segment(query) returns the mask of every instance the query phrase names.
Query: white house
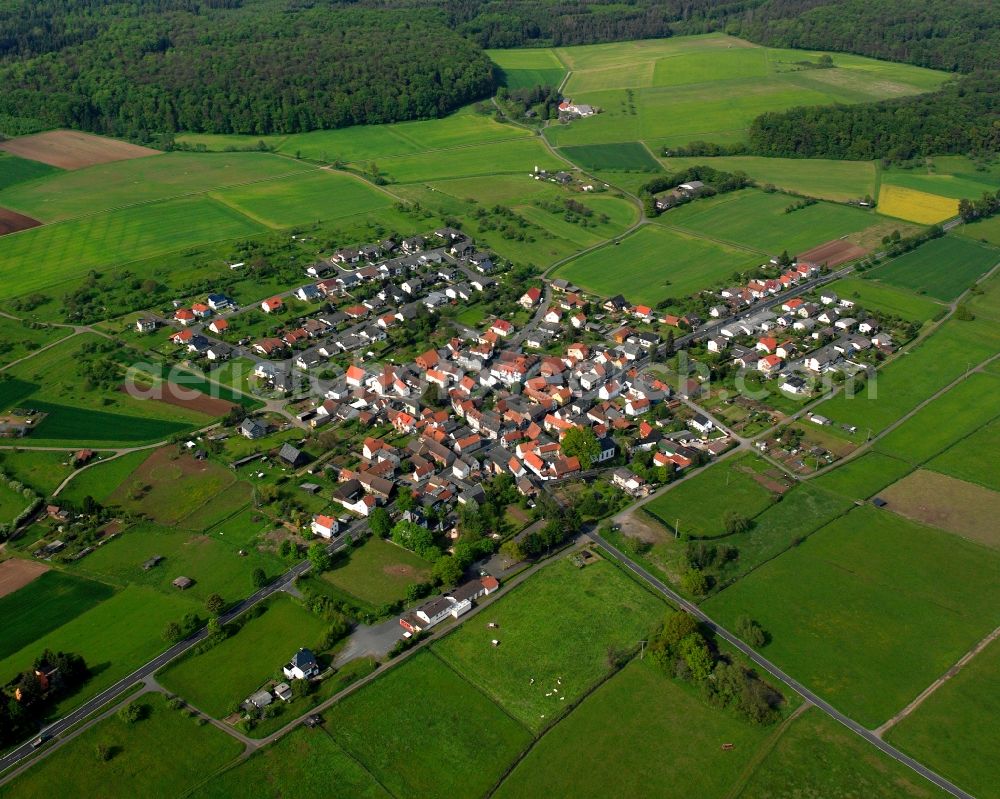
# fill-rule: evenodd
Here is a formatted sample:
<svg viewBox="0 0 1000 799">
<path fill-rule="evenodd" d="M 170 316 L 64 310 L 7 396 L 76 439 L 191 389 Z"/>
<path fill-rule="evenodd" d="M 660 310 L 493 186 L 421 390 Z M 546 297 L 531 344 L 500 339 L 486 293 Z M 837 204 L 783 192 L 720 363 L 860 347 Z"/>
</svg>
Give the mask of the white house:
<svg viewBox="0 0 1000 799">
<path fill-rule="evenodd" d="M 298 652 L 296 652 L 288 663 L 283 666 L 283 673 L 287 679 L 309 679 L 318 676 L 319 672 L 319 667 L 315 657 L 311 650 L 302 647 Z"/>
<path fill-rule="evenodd" d="M 702 414 L 698 414 L 688 421 L 688 426 L 703 435 L 706 435 L 714 429 L 714 425 L 713 422 Z"/>
<path fill-rule="evenodd" d="M 333 538 L 339 531 L 339 521 L 333 517 L 324 515 L 315 515 L 311 524 L 311 530 L 314 535 L 327 539 Z"/>
</svg>

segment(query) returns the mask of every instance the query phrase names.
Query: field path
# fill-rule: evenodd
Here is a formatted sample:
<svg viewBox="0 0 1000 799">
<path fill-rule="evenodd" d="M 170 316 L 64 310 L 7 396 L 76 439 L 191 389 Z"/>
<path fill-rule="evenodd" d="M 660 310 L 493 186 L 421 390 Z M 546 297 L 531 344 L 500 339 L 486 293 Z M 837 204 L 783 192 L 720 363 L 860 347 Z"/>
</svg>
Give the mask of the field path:
<svg viewBox="0 0 1000 799">
<path fill-rule="evenodd" d="M 722 799 L 736 799 L 742 792 L 748 782 L 761 764 L 773 750 L 781 738 L 794 721 L 813 706 L 810 702 L 805 701 L 787 717 L 782 722 L 766 740 L 746 765 L 729 791 Z"/>
<path fill-rule="evenodd" d="M 978 654 L 991 643 L 1000 637 L 1000 627 L 998 627 L 978 643 L 964 655 L 939 678 L 918 695 L 915 699 L 898 713 L 873 731 L 876 736 L 882 737 L 893 727 L 908 716 L 922 704 L 926 699 L 958 673 Z"/>
</svg>

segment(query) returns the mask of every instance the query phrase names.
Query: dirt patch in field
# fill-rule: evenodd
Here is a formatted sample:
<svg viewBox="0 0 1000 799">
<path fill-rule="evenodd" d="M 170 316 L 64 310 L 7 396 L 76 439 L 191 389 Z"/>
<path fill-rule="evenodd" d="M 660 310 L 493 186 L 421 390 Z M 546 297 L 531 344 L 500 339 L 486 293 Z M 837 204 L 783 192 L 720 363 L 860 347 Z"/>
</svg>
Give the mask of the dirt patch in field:
<svg viewBox="0 0 1000 799">
<path fill-rule="evenodd" d="M 77 131 L 57 130 L 15 138 L 0 143 L 0 149 L 17 156 L 69 170 L 78 169 L 99 164 L 160 154 L 157 150 Z"/>
<path fill-rule="evenodd" d="M 868 250 L 843 238 L 825 243 L 805 252 L 799 254 L 798 259 L 805 262 L 832 267 L 868 255 Z"/>
<path fill-rule="evenodd" d="M 11 594 L 33 581 L 44 572 L 49 570 L 48 566 L 44 564 L 15 558 L 0 562 L 0 597 Z"/>
<path fill-rule="evenodd" d="M 917 470 L 881 492 L 879 496 L 887 502 L 887 509 L 907 518 L 948 531 L 993 548 L 1000 549 L 1000 530 L 994 522 L 1000 515 L 1000 493 L 974 484 L 926 470 Z"/>
<path fill-rule="evenodd" d="M 411 566 L 404 564 L 391 564 L 383 567 L 383 572 L 387 575 L 395 577 L 409 577 L 417 575 L 417 570 Z"/>
<path fill-rule="evenodd" d="M 160 383 L 161 391 L 160 397 L 155 397 L 153 401 L 160 401 L 175 406 L 198 412 L 208 416 L 217 417 L 226 415 L 236 404 L 223 399 L 210 397 L 189 387 L 181 387 L 169 382 Z M 127 392 L 127 386 L 123 385 L 119 390 Z"/>
<path fill-rule="evenodd" d="M 4 208 L 0 208 L 0 236 L 39 226 L 43 224 L 38 220 Z"/>
</svg>

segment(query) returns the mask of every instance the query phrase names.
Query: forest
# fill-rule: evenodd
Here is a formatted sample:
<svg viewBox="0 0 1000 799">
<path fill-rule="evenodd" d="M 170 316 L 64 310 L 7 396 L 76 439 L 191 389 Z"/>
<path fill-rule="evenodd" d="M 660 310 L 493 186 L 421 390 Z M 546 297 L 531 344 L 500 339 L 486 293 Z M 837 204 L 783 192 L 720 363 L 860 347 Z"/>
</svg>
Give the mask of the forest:
<svg viewBox="0 0 1000 799">
<path fill-rule="evenodd" d="M 996 76 L 1000 69 L 1000 5 L 993 0 L 587 0 L 352 0 L 0 0 L 0 114 L 8 133 L 63 125 L 147 142 L 177 131 L 266 135 L 440 116 L 492 94 L 497 78 L 482 48 L 569 45 L 723 31 L 766 45 L 851 52 L 969 75 L 933 94 L 868 105 L 801 109 L 765 115 L 754 123 L 749 151 L 761 154 L 843 158 L 906 157 L 923 153 L 996 149 Z"/>
</svg>

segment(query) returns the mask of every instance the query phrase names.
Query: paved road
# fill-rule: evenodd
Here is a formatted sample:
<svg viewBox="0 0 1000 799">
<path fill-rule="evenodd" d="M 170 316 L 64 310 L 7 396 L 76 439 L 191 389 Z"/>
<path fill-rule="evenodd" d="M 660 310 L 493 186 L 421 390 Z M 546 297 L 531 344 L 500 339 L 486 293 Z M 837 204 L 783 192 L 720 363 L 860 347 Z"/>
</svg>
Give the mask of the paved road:
<svg viewBox="0 0 1000 799">
<path fill-rule="evenodd" d="M 962 799 L 975 798 L 925 766 L 882 740 L 876 734 L 845 715 L 773 664 L 720 625 L 703 612 L 700 607 L 682 597 L 629 558 L 595 532 L 591 531 L 586 534 L 597 546 L 622 563 L 647 583 L 669 599 L 674 604 L 697 618 L 728 643 L 738 649 L 758 666 L 786 684 L 801 696 L 890 757 L 906 766 L 947 792 Z"/>
<path fill-rule="evenodd" d="M 43 733 L 52 737 L 57 736 L 95 712 L 121 695 L 137 682 L 146 680 L 157 671 L 201 642 L 207 635 L 207 628 L 203 628 L 192 636 L 174 645 L 129 675 L 121 679 L 73 711 L 45 728 Z M 291 586 L 295 579 L 310 569 L 308 559 L 298 563 L 274 581 L 240 602 L 220 617 L 220 622 L 227 623 L 274 594 Z M 0 772 L 15 765 L 34 751 L 29 741 L 0 758 Z M 346 546 L 349 540 L 362 533 L 366 527 L 366 523 L 358 521 L 327 548 L 332 553 Z"/>
</svg>

